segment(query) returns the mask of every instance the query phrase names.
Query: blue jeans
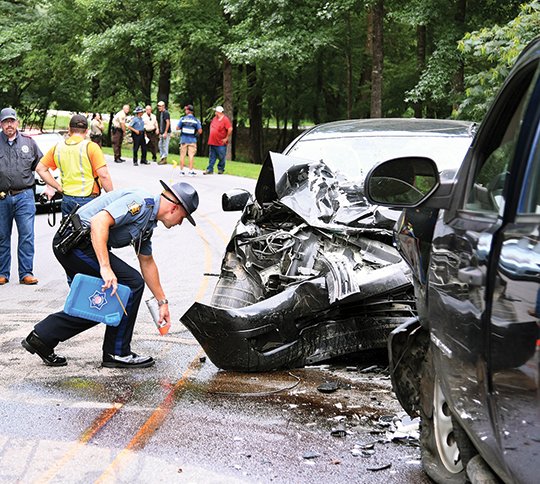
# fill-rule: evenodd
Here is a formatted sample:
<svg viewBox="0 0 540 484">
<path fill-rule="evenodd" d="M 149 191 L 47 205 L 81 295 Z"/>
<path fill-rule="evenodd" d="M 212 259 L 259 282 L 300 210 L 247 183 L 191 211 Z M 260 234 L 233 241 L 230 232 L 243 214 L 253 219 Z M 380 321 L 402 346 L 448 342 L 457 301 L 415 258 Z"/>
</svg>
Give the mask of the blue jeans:
<svg viewBox="0 0 540 484">
<path fill-rule="evenodd" d="M 159 150 L 161 159 L 166 158 L 168 157 L 169 149 L 169 143 L 170 141 L 171 133 L 168 133 L 166 138 L 163 137 L 163 135 L 160 135 L 158 145 Z"/>
<path fill-rule="evenodd" d="M 61 212 L 63 217 L 70 214 L 75 205 L 82 206 L 91 201 L 95 199 L 95 197 L 89 197 L 91 196 L 83 197 L 79 197 L 73 196 L 63 195 L 61 206 Z"/>
<path fill-rule="evenodd" d="M 219 160 L 218 165 L 218 170 L 222 172 L 225 170 L 225 166 L 227 147 L 226 145 L 222 146 L 209 145 L 209 163 L 207 169 L 208 172 L 213 172 L 215 163 L 217 158 Z"/>
<path fill-rule="evenodd" d="M 9 280 L 10 276 L 11 260 L 11 238 L 13 223 L 15 219 L 18 235 L 18 263 L 19 281 L 28 275 L 33 275 L 34 243 L 34 221 L 36 212 L 34 194 L 32 189 L 28 189 L 15 195 L 8 195 L 4 200 L 0 200 L 0 276 L 4 276 Z"/>
</svg>

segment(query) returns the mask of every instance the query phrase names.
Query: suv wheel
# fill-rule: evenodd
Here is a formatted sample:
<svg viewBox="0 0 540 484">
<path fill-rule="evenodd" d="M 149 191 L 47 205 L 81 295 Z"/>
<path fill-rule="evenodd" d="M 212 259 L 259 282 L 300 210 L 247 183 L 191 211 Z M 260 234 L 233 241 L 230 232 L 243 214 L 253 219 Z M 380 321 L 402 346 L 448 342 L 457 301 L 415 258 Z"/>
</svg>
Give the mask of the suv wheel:
<svg viewBox="0 0 540 484">
<path fill-rule="evenodd" d="M 464 483 L 467 479 L 464 469 L 469 459 L 476 453 L 474 448 L 457 422 L 452 416 L 435 370 L 432 359 L 431 348 L 428 352 L 422 368 L 422 389 L 420 397 L 421 431 L 420 440 L 423 466 L 428 475 L 437 482 Z"/>
</svg>

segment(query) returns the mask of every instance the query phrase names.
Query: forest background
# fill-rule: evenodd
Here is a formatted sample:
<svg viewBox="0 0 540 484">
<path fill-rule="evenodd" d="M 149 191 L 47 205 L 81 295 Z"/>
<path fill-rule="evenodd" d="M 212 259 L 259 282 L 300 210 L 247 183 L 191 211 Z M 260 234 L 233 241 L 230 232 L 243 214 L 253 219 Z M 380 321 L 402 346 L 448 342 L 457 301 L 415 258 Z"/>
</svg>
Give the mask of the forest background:
<svg viewBox="0 0 540 484">
<path fill-rule="evenodd" d="M 125 0 L 0 0 L 0 107 L 14 106 L 26 126 L 43 127 L 49 110 L 58 109 L 76 112 L 116 113 L 123 104 L 155 106 L 158 100 L 164 100 L 170 108 L 193 104 L 205 127 L 203 145 L 215 105 L 221 104 L 232 119 L 235 128 L 231 155 L 260 165 L 268 148 L 280 152 L 306 125 L 341 119 L 380 117 L 424 117 L 481 120 L 491 100 L 522 48 L 540 33 L 540 0 L 392 0 L 156 0 L 136 3 Z M 237 134 L 245 131 L 248 142 L 244 151 L 237 154 Z"/>
</svg>

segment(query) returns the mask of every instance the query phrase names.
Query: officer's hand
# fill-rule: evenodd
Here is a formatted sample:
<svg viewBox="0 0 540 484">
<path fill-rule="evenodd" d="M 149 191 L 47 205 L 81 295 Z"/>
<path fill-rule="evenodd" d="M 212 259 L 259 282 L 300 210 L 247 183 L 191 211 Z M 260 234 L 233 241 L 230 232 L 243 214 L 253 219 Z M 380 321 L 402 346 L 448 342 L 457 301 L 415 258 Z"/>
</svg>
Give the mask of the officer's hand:
<svg viewBox="0 0 540 484">
<path fill-rule="evenodd" d="M 159 307 L 159 319 L 158 324 L 162 324 L 165 319 L 166 324 L 170 324 L 170 319 L 169 304 L 164 304 L 160 306 Z"/>
<path fill-rule="evenodd" d="M 104 268 L 100 268 L 100 273 L 102 278 L 104 282 L 102 289 L 103 290 L 110 288 L 112 288 L 111 296 L 116 293 L 118 285 L 117 279 L 115 274 L 109 266 Z"/>
</svg>

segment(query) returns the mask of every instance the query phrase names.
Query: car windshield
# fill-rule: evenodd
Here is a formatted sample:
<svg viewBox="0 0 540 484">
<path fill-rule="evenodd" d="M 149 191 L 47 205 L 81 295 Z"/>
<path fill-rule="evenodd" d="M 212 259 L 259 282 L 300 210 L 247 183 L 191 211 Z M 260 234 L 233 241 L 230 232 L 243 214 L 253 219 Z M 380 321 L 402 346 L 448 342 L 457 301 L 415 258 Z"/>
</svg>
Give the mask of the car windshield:
<svg viewBox="0 0 540 484">
<path fill-rule="evenodd" d="M 351 138 L 343 137 L 336 139 L 301 140 L 292 147 L 288 154 L 292 156 L 314 160 L 322 160 L 335 172 L 340 173 L 350 180 L 358 180 L 363 181 L 371 168 L 380 162 L 397 157 L 414 156 L 423 156 L 431 158 L 436 162 L 440 171 L 446 171 L 455 172 L 459 167 L 471 142 L 471 138 L 465 136 L 461 137 L 419 136 L 379 136 L 368 136 Z"/>
</svg>

